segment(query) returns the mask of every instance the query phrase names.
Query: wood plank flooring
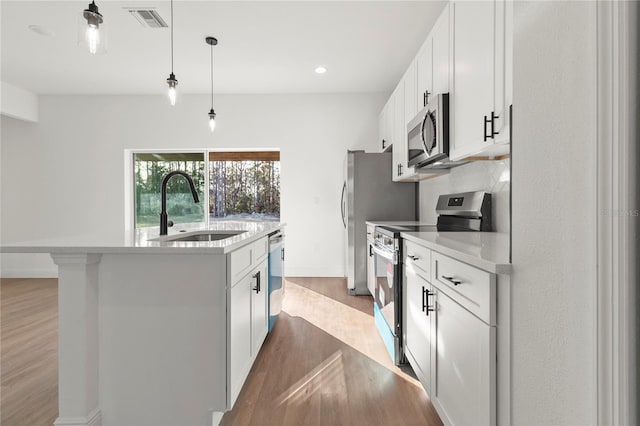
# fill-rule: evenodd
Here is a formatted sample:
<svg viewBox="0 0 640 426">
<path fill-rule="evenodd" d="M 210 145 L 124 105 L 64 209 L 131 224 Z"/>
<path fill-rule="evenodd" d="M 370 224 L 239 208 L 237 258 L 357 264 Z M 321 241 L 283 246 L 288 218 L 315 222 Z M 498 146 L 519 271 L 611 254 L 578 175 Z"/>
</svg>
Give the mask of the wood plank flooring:
<svg viewBox="0 0 640 426">
<path fill-rule="evenodd" d="M 442 425 L 438 415 L 418 381 L 410 374 L 394 366 L 374 326 L 372 297 L 347 296 L 346 284 L 343 279 L 287 278 L 283 312 L 263 347 L 233 409 L 223 417 L 221 425 L 365 425 L 369 426 L 418 425 Z"/>
<path fill-rule="evenodd" d="M 43 426 L 53 424 L 58 414 L 58 371 L 57 336 L 58 332 L 57 279 L 1 279 L 0 284 L 0 362 L 0 425 L 5 426 Z"/>
<path fill-rule="evenodd" d="M 371 297 L 348 296 L 344 279 L 312 278 L 287 278 L 283 312 L 272 333 L 268 336 L 234 408 L 223 417 L 221 425 L 366 425 L 370 426 L 419 425 L 438 426 L 442 424 L 424 391 L 409 370 L 395 367 L 374 327 Z M 0 283 L 0 325 L 1 365 L 0 425 L 5 426 L 50 426 L 57 416 L 57 279 L 2 279 Z"/>
</svg>

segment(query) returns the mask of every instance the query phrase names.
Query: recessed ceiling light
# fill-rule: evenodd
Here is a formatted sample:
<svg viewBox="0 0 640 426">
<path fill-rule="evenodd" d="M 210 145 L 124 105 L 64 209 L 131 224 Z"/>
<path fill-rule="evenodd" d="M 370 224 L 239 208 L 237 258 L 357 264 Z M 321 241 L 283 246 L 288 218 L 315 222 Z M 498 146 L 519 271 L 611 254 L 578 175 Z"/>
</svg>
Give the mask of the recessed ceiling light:
<svg viewBox="0 0 640 426">
<path fill-rule="evenodd" d="M 326 67 L 322 66 L 318 66 L 315 70 L 316 73 L 319 74 L 323 74 L 327 72 L 327 71 Z"/>
<path fill-rule="evenodd" d="M 35 33 L 42 36 L 52 37 L 56 34 L 54 32 L 42 26 L 38 25 L 29 25 L 28 28 Z"/>
</svg>

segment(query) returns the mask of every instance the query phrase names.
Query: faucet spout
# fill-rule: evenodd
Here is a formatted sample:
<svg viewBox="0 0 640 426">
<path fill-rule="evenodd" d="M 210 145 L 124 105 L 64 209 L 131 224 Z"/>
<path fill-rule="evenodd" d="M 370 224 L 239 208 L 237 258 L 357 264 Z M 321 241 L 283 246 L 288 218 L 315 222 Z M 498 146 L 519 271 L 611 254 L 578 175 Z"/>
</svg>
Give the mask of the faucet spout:
<svg viewBox="0 0 640 426">
<path fill-rule="evenodd" d="M 166 202 L 167 195 L 166 190 L 168 182 L 173 176 L 178 175 L 182 176 L 186 179 L 189 184 L 193 199 L 195 203 L 199 203 L 199 198 L 192 178 L 186 173 L 182 171 L 173 171 L 165 175 L 162 182 L 161 191 L 161 197 L 162 209 L 160 215 L 160 235 L 167 235 L 168 229 L 168 220 Z"/>
</svg>

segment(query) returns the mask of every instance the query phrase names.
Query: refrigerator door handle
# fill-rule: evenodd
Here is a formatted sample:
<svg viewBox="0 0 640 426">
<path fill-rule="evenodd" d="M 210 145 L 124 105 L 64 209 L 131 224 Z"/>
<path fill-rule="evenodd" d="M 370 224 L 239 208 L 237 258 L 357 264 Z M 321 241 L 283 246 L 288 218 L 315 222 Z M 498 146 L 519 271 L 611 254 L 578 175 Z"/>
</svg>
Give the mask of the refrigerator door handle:
<svg viewBox="0 0 640 426">
<path fill-rule="evenodd" d="M 341 212 L 343 224 L 346 230 L 347 227 L 345 213 L 346 215 L 345 195 L 347 187 L 347 186 L 346 182 L 344 182 L 342 190 L 341 199 Z"/>
</svg>

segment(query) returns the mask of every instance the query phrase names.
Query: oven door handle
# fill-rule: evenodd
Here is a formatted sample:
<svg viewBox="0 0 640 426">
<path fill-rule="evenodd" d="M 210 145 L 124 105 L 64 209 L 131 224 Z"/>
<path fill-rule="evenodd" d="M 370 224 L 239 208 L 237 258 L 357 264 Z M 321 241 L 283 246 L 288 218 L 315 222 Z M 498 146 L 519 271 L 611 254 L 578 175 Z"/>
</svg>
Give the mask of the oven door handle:
<svg viewBox="0 0 640 426">
<path fill-rule="evenodd" d="M 380 256 L 385 259 L 391 262 L 395 265 L 398 263 L 397 254 L 396 252 L 391 253 L 387 251 L 383 250 L 378 247 L 374 245 L 371 245 L 371 248 L 375 254 Z"/>
</svg>

